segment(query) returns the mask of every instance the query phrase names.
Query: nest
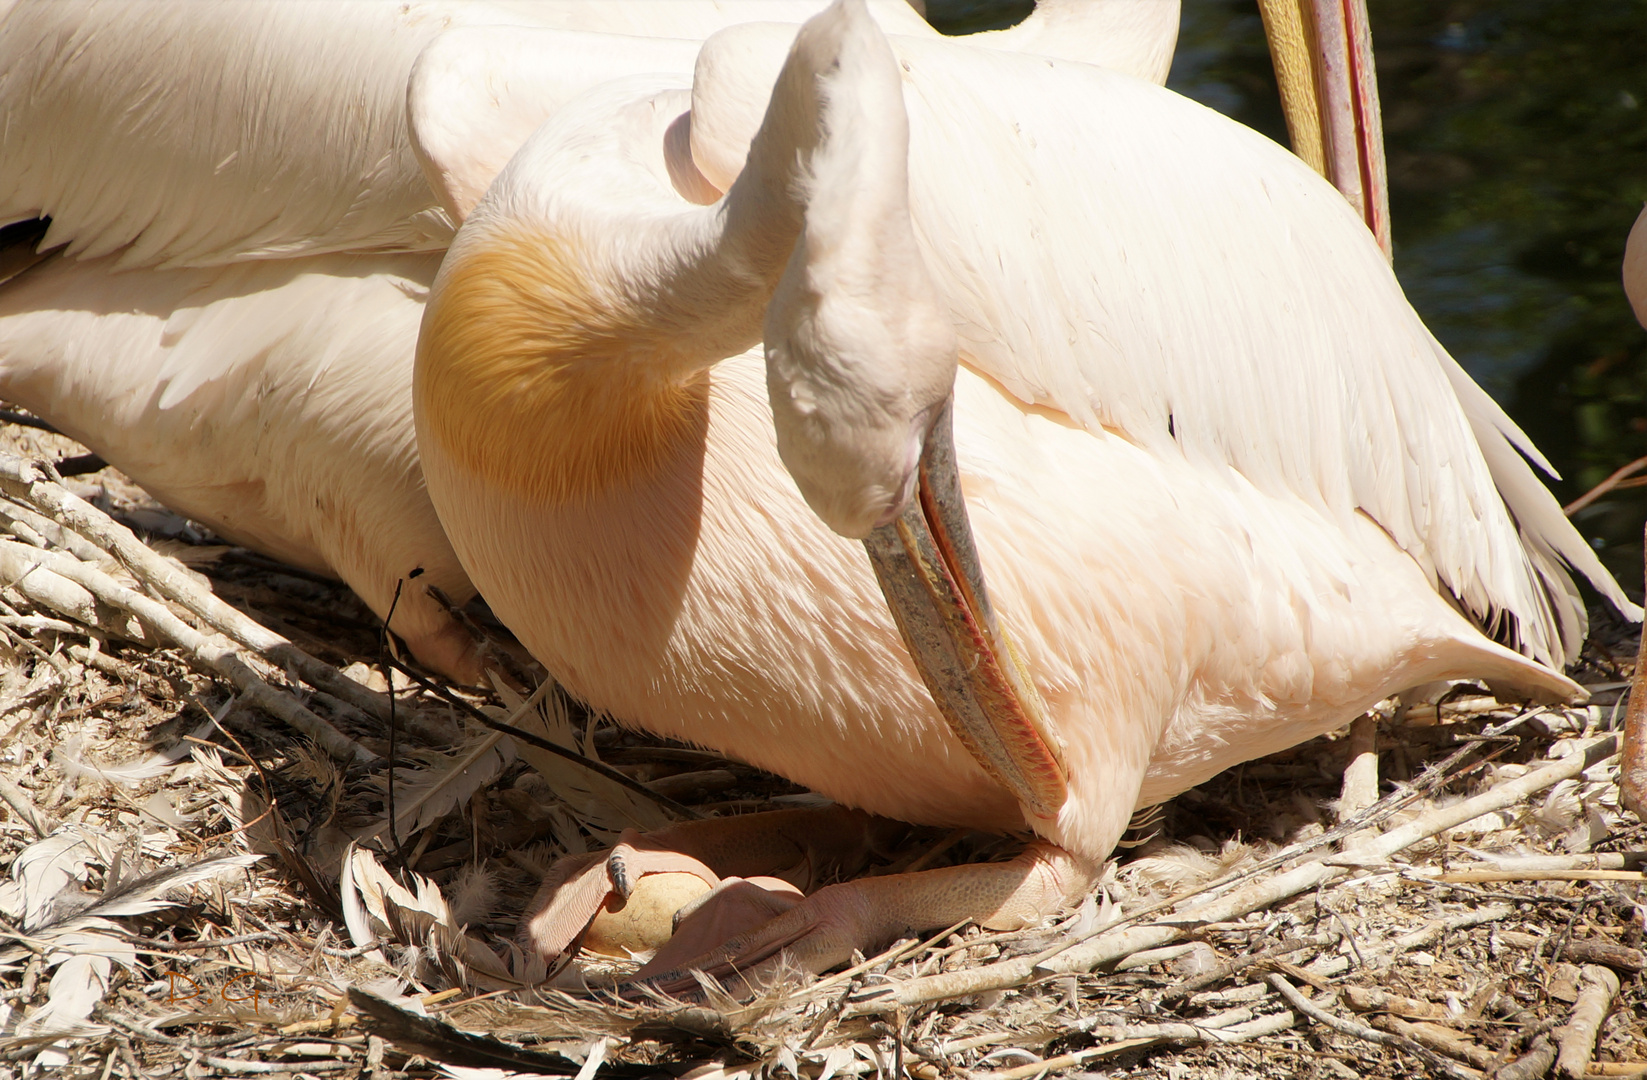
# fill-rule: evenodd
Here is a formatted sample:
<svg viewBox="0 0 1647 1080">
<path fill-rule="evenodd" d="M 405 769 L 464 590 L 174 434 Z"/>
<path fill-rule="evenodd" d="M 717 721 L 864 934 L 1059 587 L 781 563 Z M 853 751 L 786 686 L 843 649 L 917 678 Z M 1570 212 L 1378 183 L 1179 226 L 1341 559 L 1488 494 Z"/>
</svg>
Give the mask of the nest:
<svg viewBox="0 0 1647 1080">
<path fill-rule="evenodd" d="M 0 866 L 0 1079 L 47 1071 L 64 1076 L 720 1075 L 1032 1078 L 1062 1072 L 1144 1077 L 1647 1076 L 1642 827 L 1616 806 L 1616 729 L 1636 647 L 1629 629 L 1601 620 L 1577 675 L 1596 695 L 1587 708 L 1524 709 L 1460 686 L 1438 705 L 1385 705 L 1346 731 L 1237 768 L 1165 806 L 1084 906 L 1053 924 L 1008 934 L 962 925 L 896 945 L 821 979 L 785 977 L 743 1001 L 707 979 L 692 1002 L 595 988 L 614 965 L 586 964 L 553 977 L 512 945 L 514 919 L 555 858 L 608 845 L 620 830 L 672 821 L 682 805 L 705 815 L 791 806 L 813 798 L 785 781 L 702 750 L 629 733 L 555 696 L 460 691 L 399 661 L 370 614 L 342 587 L 230 547 L 160 508 L 111 469 L 66 480 L 45 463 L 79 451 L 57 436 L 10 427 L 0 466 L 0 694 Z M 870 873 L 1012 855 L 1013 839 L 915 830 Z M 472 613 L 529 686 L 542 678 L 480 611 Z M 499 732 L 500 717 L 537 740 Z"/>
</svg>

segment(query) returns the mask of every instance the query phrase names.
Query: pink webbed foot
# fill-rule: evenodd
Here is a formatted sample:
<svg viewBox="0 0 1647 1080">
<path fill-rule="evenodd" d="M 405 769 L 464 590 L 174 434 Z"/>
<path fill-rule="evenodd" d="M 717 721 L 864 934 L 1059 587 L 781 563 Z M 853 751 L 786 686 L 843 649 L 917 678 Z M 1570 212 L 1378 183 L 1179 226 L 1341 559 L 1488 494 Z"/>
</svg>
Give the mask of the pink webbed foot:
<svg viewBox="0 0 1647 1080">
<path fill-rule="evenodd" d="M 789 968 L 819 974 L 851 960 L 854 953 L 873 954 L 903 936 L 939 929 L 970 919 L 990 929 L 1009 930 L 1034 924 L 1079 901 L 1090 889 L 1098 867 L 1057 848 L 1037 843 L 1010 862 L 969 865 L 846 882 L 824 888 L 762 925 L 667 971 L 656 960 L 638 973 L 665 994 L 693 993 L 698 987 L 693 969 L 720 980 L 735 992 L 744 992 Z"/>
<path fill-rule="evenodd" d="M 714 889 L 688 902 L 676 911 L 674 934 L 632 978 L 642 980 L 656 974 L 679 969 L 736 937 L 754 931 L 803 901 L 803 893 L 792 884 L 781 879 L 763 876 L 749 879 L 733 877 L 721 881 Z"/>
<path fill-rule="evenodd" d="M 673 930 L 674 914 L 727 880 L 775 875 L 757 902 L 743 885 L 724 891 L 698 911 L 684 944 L 670 954 L 689 958 L 718 944 L 711 934 L 735 935 L 762 921 L 817 882 L 856 869 L 888 831 L 905 827 L 854 811 L 832 808 L 791 811 L 687 823 L 646 835 L 626 832 L 611 852 L 562 858 L 545 878 L 520 929 L 521 942 L 552 963 L 580 945 L 612 955 L 648 953 L 662 946 Z M 788 901 L 768 898 L 773 893 L 790 895 Z"/>
</svg>

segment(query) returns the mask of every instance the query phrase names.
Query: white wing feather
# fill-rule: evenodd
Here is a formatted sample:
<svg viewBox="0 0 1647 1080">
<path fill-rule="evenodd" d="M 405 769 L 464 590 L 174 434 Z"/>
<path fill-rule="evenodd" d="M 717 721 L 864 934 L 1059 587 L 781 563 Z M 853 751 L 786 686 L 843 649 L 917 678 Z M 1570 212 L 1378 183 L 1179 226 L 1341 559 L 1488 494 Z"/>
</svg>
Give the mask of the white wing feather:
<svg viewBox="0 0 1647 1080">
<path fill-rule="evenodd" d="M 498 6 L 441 0 L 362 0 L 341 4 L 294 0 L 266 3 L 216 3 L 203 0 L 64 0 L 17 4 L 0 13 L 0 224 L 49 215 L 53 223 L 43 246 L 67 245 L 70 256 L 89 258 L 120 252 L 120 267 L 183 267 L 339 251 L 429 251 L 446 247 L 454 225 L 428 185 L 410 146 L 406 113 L 407 79 L 417 55 L 439 32 L 464 26 L 527 25 L 698 39 L 743 17 L 803 19 L 822 7 L 822 0 L 691 0 L 636 4 L 515 0 Z M 904 3 L 885 3 L 882 20 L 908 34 L 926 26 Z"/>
<path fill-rule="evenodd" d="M 1411 308 L 1362 222 L 1333 188 L 1287 151 L 1249 129 L 1158 86 L 1092 65 L 893 37 L 903 68 L 911 135 L 911 208 L 918 240 L 962 339 L 963 359 L 1024 401 L 1057 409 L 1091 431 L 1111 430 L 1155 455 L 1180 455 L 1211 473 L 1231 468 L 1265 494 L 1294 497 L 1343 519 L 1360 512 L 1373 519 L 1472 617 L 1505 643 L 1554 667 L 1577 654 L 1586 615 L 1562 564 L 1580 571 L 1625 614 L 1640 618 L 1520 455 L 1547 466 L 1525 437 L 1438 346 Z M 692 151 L 706 175 L 724 189 L 734 179 L 781 61 L 782 27 L 738 27 L 707 42 L 694 81 Z"/>
<path fill-rule="evenodd" d="M 1433 342 L 1362 224 L 1331 185 L 1271 141 L 1178 95 L 1101 69 L 900 42 L 911 109 L 911 202 L 929 262 L 952 304 L 968 361 L 1026 401 L 1056 407 L 1090 430 L 1109 429 L 1156 454 L 1181 454 L 1208 469 L 1234 468 L 1266 494 L 1289 494 L 1342 517 L 1362 511 L 1379 523 L 1464 609 L 1514 647 L 1555 667 L 1577 654 L 1585 613 L 1558 561 L 1578 568 L 1622 610 L 1640 617 L 1512 447 L 1529 443 Z"/>
<path fill-rule="evenodd" d="M 199 266 L 240 260 L 344 250 L 431 250 L 444 248 L 453 230 L 411 155 L 404 114 L 406 77 L 419 50 L 438 33 L 459 20 L 478 21 L 485 11 L 446 3 L 318 3 L 222 4 L 175 0 L 144 4 L 68 0 L 17 4 L 0 21 L 0 222 L 45 215 L 54 219 L 44 247 L 68 244 L 68 254 L 89 259 L 121 251 L 121 266 Z"/>
<path fill-rule="evenodd" d="M 430 182 L 453 221 L 465 219 L 493 179 L 534 130 L 570 99 L 603 81 L 628 75 L 655 72 L 690 73 L 699 49 L 698 41 L 512 27 L 453 29 L 434 40 L 417 59 L 408 86 L 408 106 L 413 144 Z"/>
<path fill-rule="evenodd" d="M 424 297 L 439 255 L 332 256 L 136 274 L 114 271 L 115 257 L 87 262 L 56 258 L 9 282 L 0 293 L 0 395 L 33 409 L 137 477 L 159 500 L 290 563 L 343 576 L 377 611 L 387 610 L 394 581 L 418 564 L 459 597 L 471 592 L 424 493 L 411 419 L 410 372 Z"/>
</svg>

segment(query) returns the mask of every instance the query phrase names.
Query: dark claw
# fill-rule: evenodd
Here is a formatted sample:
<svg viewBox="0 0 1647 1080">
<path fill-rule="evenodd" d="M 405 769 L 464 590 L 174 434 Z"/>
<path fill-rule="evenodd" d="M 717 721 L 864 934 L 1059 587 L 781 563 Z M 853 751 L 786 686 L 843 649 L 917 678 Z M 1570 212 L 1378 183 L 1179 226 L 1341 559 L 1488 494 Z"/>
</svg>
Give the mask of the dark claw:
<svg viewBox="0 0 1647 1080">
<path fill-rule="evenodd" d="M 614 890 L 627 901 L 633 889 L 634 884 L 628 872 L 621 847 L 613 849 L 607 861 L 607 872 Z"/>
</svg>

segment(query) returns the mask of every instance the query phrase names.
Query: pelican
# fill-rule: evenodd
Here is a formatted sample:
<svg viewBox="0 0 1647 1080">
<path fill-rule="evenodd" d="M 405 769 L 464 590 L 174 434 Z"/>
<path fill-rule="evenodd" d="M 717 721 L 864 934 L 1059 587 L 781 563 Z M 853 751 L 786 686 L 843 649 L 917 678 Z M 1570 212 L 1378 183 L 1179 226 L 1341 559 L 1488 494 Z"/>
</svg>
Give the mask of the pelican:
<svg viewBox="0 0 1647 1080">
<path fill-rule="evenodd" d="M 734 27 L 704 43 L 692 83 L 660 76 L 613 81 L 568 104 L 526 141 L 465 220 L 432 287 L 418 346 L 413 405 L 429 494 L 463 565 L 497 614 L 572 693 L 624 723 L 713 748 L 792 778 L 841 804 L 902 821 L 1034 834 L 1016 861 L 833 885 L 708 953 L 653 962 L 759 970 L 778 956 L 820 971 L 893 935 L 971 918 L 996 928 L 1026 924 L 1082 894 L 1132 814 L 1244 761 L 1336 728 L 1393 692 L 1444 678 L 1477 678 L 1554 700 L 1582 694 L 1559 670 L 1581 644 L 1586 619 L 1568 568 L 1639 617 L 1531 470 L 1538 451 L 1438 345 L 1406 302 L 1375 237 L 1335 189 L 1295 157 L 1249 130 L 1149 83 L 1091 65 L 882 33 L 859 1 L 843 0 L 800 31 Z M 791 871 L 854 818 L 786 816 L 779 841 L 749 842 L 750 824 L 694 823 L 550 875 L 522 934 L 548 956 L 568 948 L 609 893 L 693 854 L 715 875 Z"/>
<path fill-rule="evenodd" d="M 9 5 L 0 11 L 0 245 L 12 240 L 14 260 L 33 265 L 0 285 L 0 397 L 24 405 L 144 484 L 155 497 L 215 532 L 305 569 L 344 580 L 425 664 L 470 682 L 480 673 L 471 638 L 426 587 L 460 604 L 474 592 L 426 497 L 411 424 L 411 365 L 423 300 L 456 225 L 533 127 L 581 90 L 615 74 L 690 70 L 700 40 L 716 29 L 755 16 L 799 21 L 822 7 L 822 0 L 667 0 L 667 3 L 46 3 Z M 932 33 L 906 4 L 888 3 L 879 10 L 907 33 Z M 17 244 L 51 256 L 16 260 Z"/>
</svg>

